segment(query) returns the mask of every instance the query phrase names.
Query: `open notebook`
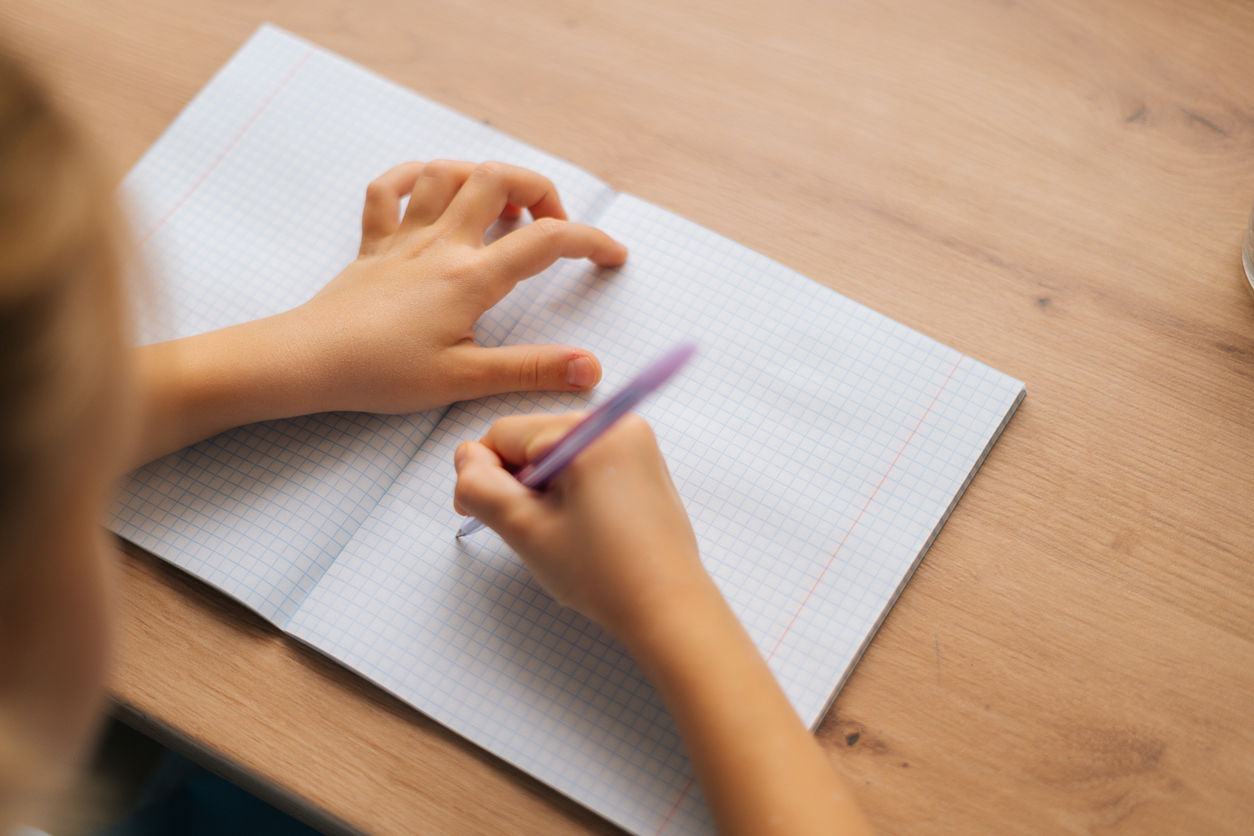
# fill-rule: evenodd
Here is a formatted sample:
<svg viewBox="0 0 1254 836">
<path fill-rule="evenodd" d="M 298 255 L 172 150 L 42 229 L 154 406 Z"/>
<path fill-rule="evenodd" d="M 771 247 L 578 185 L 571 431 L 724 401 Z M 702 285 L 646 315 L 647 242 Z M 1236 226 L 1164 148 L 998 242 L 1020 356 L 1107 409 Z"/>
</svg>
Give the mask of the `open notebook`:
<svg viewBox="0 0 1254 836">
<path fill-rule="evenodd" d="M 407 159 L 499 159 L 540 170 L 557 183 L 572 218 L 599 225 L 632 251 L 626 267 L 609 273 L 568 261 L 525 283 L 479 323 L 482 343 L 565 342 L 595 350 L 606 369 L 601 391 L 612 391 L 646 362 L 681 340 L 696 340 L 702 351 L 684 372 L 641 410 L 654 426 L 700 540 L 704 561 L 807 724 L 816 725 L 1025 392 L 1022 384 L 672 213 L 611 189 L 586 173 L 411 93 L 274 27 L 265 26 L 225 66 L 128 176 L 122 188 L 158 291 L 140 319 L 145 341 L 187 335 L 276 312 L 306 300 L 355 256 L 364 186 L 380 172 Z M 453 729 L 631 831 L 684 833 L 708 831 L 711 822 L 668 714 L 625 652 L 594 625 L 550 600 L 493 532 L 455 541 L 452 450 L 505 414 L 583 408 L 598 396 L 519 394 L 475 401 L 416 416 L 326 414 L 235 429 L 151 464 L 128 479 L 110 522 L 114 531 L 227 592 L 277 625 Z"/>
</svg>

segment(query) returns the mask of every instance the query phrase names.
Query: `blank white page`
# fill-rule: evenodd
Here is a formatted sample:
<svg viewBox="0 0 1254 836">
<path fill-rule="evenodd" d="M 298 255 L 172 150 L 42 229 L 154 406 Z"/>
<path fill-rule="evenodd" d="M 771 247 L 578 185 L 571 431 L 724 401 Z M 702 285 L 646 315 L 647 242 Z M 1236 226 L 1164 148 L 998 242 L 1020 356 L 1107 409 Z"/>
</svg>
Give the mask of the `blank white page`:
<svg viewBox="0 0 1254 836">
<path fill-rule="evenodd" d="M 557 183 L 570 217 L 592 221 L 613 194 L 604 184 L 579 169 L 425 99 L 279 29 L 263 26 L 198 96 L 129 174 L 122 189 L 151 283 L 141 299 L 139 330 L 144 343 L 194 334 L 276 313 L 304 302 L 354 258 L 359 242 L 361 205 L 368 182 L 389 168 L 408 159 L 500 159 L 542 171 Z M 326 414 L 239 428 L 150 464 L 127 480 L 109 524 L 114 531 L 215 585 L 282 626 L 432 428 L 441 411 L 433 414 L 389 417 L 358 414 Z M 546 276 L 541 274 L 497 306 L 476 327 L 480 342 L 499 345 Z"/>
<path fill-rule="evenodd" d="M 568 265 L 553 276 L 508 339 L 554 339 L 592 348 L 606 368 L 601 393 L 611 392 L 642 366 L 681 340 L 696 339 L 700 352 L 682 374 L 640 409 L 653 425 L 700 539 L 703 560 L 807 724 L 816 724 L 1022 396 L 1022 384 L 821 286 L 750 250 L 650 204 L 620 194 L 598 223 L 632 250 L 629 263 L 615 272 Z M 459 441 L 478 437 L 500 416 L 521 412 L 562 411 L 587 405 L 588 396 L 516 394 L 453 406 L 293 618 L 288 629 L 460 733 L 633 832 L 705 833 L 712 827 L 674 728 L 658 698 L 620 647 L 593 624 L 549 600 L 509 549 L 490 531 L 455 541 L 452 453 Z"/>
</svg>

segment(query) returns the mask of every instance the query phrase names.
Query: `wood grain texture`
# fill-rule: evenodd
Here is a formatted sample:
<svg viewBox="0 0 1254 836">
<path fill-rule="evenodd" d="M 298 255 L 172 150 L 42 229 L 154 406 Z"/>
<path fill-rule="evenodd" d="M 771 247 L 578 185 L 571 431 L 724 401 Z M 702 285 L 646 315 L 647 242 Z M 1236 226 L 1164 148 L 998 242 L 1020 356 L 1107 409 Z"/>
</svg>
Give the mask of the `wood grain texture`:
<svg viewBox="0 0 1254 836">
<path fill-rule="evenodd" d="M 210 0 L 174 7 L 153 0 L 7 0 L 0 12 L 4 33 L 47 66 L 120 171 L 131 164 L 260 22 L 268 19 L 747 245 L 1026 382 L 1029 395 L 845 688 L 818 735 L 884 832 L 1247 832 L 1254 828 L 1254 571 L 1254 306 L 1240 267 L 1239 244 L 1254 193 L 1254 7 L 1240 0 L 1015 1 L 1011 0 L 667 3 L 486 0 L 474 3 Z M 120 700 L 364 831 L 591 832 L 609 826 L 149 557 L 122 561 L 125 610 L 113 689 Z"/>
</svg>

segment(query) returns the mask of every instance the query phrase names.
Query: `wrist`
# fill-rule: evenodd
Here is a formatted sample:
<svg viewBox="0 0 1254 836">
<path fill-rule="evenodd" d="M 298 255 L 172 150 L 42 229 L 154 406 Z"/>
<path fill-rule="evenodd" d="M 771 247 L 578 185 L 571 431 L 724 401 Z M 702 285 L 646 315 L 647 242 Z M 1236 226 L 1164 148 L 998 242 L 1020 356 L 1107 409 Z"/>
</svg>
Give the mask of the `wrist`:
<svg viewBox="0 0 1254 836">
<path fill-rule="evenodd" d="M 646 671 L 665 665 L 669 659 L 686 655 L 693 643 L 701 644 L 712 634 L 726 630 L 729 624 L 738 627 L 738 623 L 710 576 L 698 565 L 696 571 L 656 589 L 647 599 L 639 602 L 628 616 L 620 619 L 610 628 Z"/>
<path fill-rule="evenodd" d="M 335 331 L 318 320 L 319 313 L 307 303 L 277 315 L 248 324 L 258 328 L 260 342 L 268 355 L 259 371 L 260 379 L 274 387 L 265 407 L 285 414 L 268 416 L 274 418 L 353 409 L 351 396 L 346 394 L 353 383 L 341 370 L 342 364 L 336 362 L 343 351 L 336 352 Z M 312 335 L 319 335 L 319 339 L 311 339 Z"/>
<path fill-rule="evenodd" d="M 301 332 L 293 311 L 202 335 L 199 345 L 188 345 L 188 404 L 203 413 L 222 429 L 245 424 L 321 411 L 319 380 L 308 360 L 308 352 L 296 337 Z"/>
<path fill-rule="evenodd" d="M 154 458 L 233 427 L 254 422 L 318 411 L 318 388 L 303 364 L 302 349 L 290 336 L 298 331 L 284 314 L 204 334 L 142 347 L 136 351 L 143 422 L 136 464 Z"/>
</svg>

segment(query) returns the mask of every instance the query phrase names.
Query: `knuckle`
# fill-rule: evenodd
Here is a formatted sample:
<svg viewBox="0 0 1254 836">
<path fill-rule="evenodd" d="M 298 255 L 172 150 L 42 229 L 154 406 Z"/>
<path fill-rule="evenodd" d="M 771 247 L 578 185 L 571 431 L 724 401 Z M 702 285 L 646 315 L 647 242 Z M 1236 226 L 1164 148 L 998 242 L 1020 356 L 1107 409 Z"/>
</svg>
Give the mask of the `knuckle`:
<svg viewBox="0 0 1254 836">
<path fill-rule="evenodd" d="M 427 163 L 424 167 L 422 172 L 422 176 L 440 179 L 445 177 L 452 176 L 456 171 L 458 167 L 457 163 L 453 161 L 445 159 L 438 159 Z"/>
<path fill-rule="evenodd" d="M 629 413 L 619 423 L 619 428 L 624 439 L 636 445 L 645 445 L 656 444 L 656 438 L 651 426 L 644 418 L 635 413 Z"/>
<path fill-rule="evenodd" d="M 496 420 L 490 428 L 489 432 L 497 434 L 504 434 L 508 435 L 514 431 L 515 426 L 521 422 L 523 416 L 517 415 L 510 415 Z"/>
<path fill-rule="evenodd" d="M 566 223 L 558 219 L 550 217 L 543 217 L 533 221 L 531 225 L 535 231 L 536 234 L 546 241 L 555 243 L 563 233 L 566 227 Z"/>
<path fill-rule="evenodd" d="M 496 421 L 488 431 L 493 438 L 511 440 L 520 437 L 525 431 L 527 424 L 528 416 L 520 414 L 503 417 Z"/>
<path fill-rule="evenodd" d="M 463 252 L 455 254 L 459 257 L 449 258 L 446 263 L 442 264 L 441 274 L 451 281 L 460 284 L 470 283 L 484 277 L 486 265 L 477 252 Z M 446 235 L 446 231 L 442 230 Z"/>
<path fill-rule="evenodd" d="M 526 459 L 531 462 L 543 455 L 555 446 L 570 429 L 574 425 L 558 420 L 547 422 L 546 426 L 533 433 L 527 440 L 524 449 Z M 575 462 L 571 466 L 578 463 L 580 458 L 576 457 Z"/>
<path fill-rule="evenodd" d="M 520 388 L 536 388 L 541 385 L 543 368 L 543 360 L 540 351 L 529 351 L 524 356 L 518 366 L 518 381 Z"/>
<path fill-rule="evenodd" d="M 372 203 L 384 200 L 389 196 L 390 190 L 386 182 L 383 178 L 379 178 L 370 182 L 367 186 L 365 192 L 365 199 L 367 203 Z"/>
<path fill-rule="evenodd" d="M 551 439 L 546 436 L 541 435 L 529 438 L 524 447 L 524 456 L 527 461 L 533 461 L 537 459 L 547 450 L 551 443 Z"/>
<path fill-rule="evenodd" d="M 502 182 L 506 179 L 507 168 L 506 164 L 496 161 L 485 161 L 476 166 L 471 176 L 483 181 L 493 184 Z"/>
</svg>

